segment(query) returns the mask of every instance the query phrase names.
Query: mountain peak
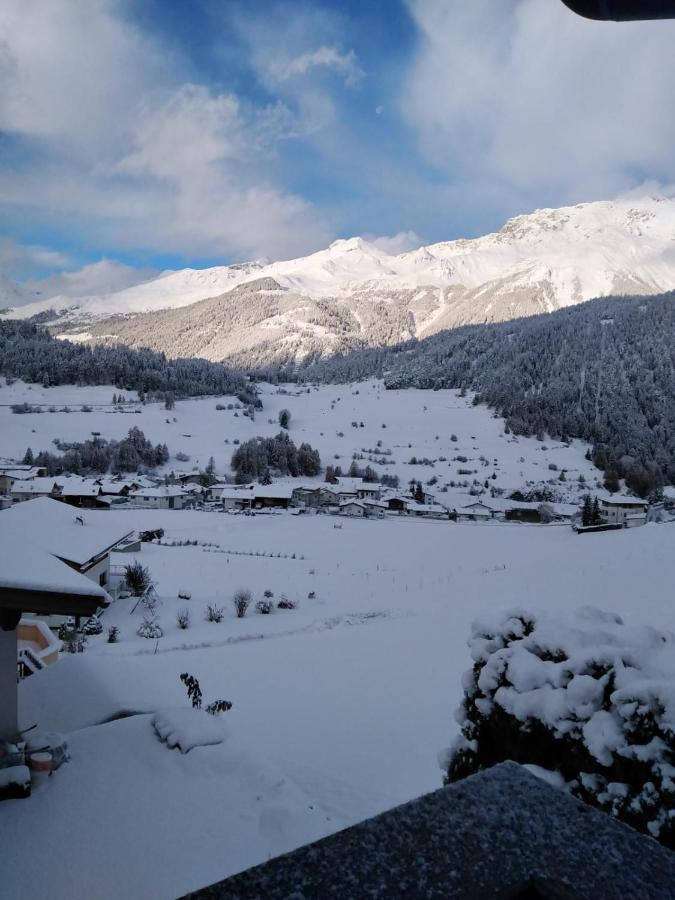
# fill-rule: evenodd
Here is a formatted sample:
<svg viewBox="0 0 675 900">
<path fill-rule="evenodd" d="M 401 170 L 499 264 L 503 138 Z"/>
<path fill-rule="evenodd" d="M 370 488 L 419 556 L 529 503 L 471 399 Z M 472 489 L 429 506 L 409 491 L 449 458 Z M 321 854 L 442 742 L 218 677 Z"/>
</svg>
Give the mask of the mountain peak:
<svg viewBox="0 0 675 900">
<path fill-rule="evenodd" d="M 347 239 L 337 239 L 330 244 L 328 249 L 331 251 L 346 252 L 357 250 L 363 252 L 374 254 L 379 254 L 381 253 L 376 246 L 359 236 L 355 236 Z"/>
</svg>

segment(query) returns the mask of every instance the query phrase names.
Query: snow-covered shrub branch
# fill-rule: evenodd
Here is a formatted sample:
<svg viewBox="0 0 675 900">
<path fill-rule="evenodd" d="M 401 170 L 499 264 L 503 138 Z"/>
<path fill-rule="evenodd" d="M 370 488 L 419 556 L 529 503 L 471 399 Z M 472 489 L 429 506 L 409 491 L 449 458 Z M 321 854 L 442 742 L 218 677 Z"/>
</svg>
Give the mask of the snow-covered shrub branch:
<svg viewBox="0 0 675 900">
<path fill-rule="evenodd" d="M 675 849 L 675 635 L 646 627 L 627 627 L 618 616 L 588 607 L 577 612 L 557 615 L 517 610 L 475 622 L 469 642 L 474 665 L 463 678 L 464 698 L 457 715 L 462 732 L 444 758 L 447 783 L 508 759 L 558 772 L 574 795 L 600 808 Z"/>
</svg>

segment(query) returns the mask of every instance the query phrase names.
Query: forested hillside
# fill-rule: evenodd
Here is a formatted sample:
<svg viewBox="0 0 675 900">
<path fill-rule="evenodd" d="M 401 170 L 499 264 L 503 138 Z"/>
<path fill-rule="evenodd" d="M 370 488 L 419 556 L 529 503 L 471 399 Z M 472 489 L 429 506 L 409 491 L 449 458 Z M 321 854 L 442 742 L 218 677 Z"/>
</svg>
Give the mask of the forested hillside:
<svg viewBox="0 0 675 900">
<path fill-rule="evenodd" d="M 475 400 L 488 403 L 507 419 L 507 427 L 517 433 L 580 437 L 594 444 L 594 459 L 611 477 L 616 473 L 641 495 L 665 482 L 675 482 L 675 292 L 653 297 L 632 297 L 601 299 L 550 314 L 493 325 L 464 327 L 390 348 L 364 351 L 297 367 L 292 374 L 301 380 L 352 381 L 374 376 L 383 377 L 388 388 L 416 387 L 429 388 L 456 387 L 478 392 Z M 288 368 L 274 373 L 279 377 L 290 377 Z"/>
<path fill-rule="evenodd" d="M 164 354 L 145 349 L 134 350 L 121 346 L 89 346 L 56 339 L 38 325 L 21 321 L 0 321 L 0 374 L 43 385 L 74 384 L 88 385 L 111 384 L 125 390 L 135 390 L 150 395 L 156 392 L 170 392 L 179 397 L 224 394 L 241 394 L 247 402 L 254 402 L 254 396 L 246 379 L 236 372 L 222 365 L 199 359 L 168 359 Z"/>
</svg>

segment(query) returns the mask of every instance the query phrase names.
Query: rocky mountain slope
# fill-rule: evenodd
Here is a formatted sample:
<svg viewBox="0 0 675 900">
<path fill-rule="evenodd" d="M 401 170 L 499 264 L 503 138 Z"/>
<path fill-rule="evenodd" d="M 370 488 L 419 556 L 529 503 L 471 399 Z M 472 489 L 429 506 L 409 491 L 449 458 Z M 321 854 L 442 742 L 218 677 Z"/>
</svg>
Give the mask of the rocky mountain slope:
<svg viewBox="0 0 675 900">
<path fill-rule="evenodd" d="M 552 311 L 597 297 L 613 294 L 653 294 L 675 288 L 675 199 L 643 198 L 591 203 L 554 210 L 541 210 L 509 220 L 499 232 L 476 239 L 440 243 L 393 256 L 360 238 L 337 241 L 325 250 L 300 259 L 164 273 L 157 278 L 116 293 L 74 300 L 51 298 L 14 309 L 8 316 L 19 319 L 39 315 L 54 331 L 87 341 L 114 342 L 251 366 L 293 359 L 304 359 L 362 347 L 389 345 L 467 324 L 492 323 Z"/>
</svg>

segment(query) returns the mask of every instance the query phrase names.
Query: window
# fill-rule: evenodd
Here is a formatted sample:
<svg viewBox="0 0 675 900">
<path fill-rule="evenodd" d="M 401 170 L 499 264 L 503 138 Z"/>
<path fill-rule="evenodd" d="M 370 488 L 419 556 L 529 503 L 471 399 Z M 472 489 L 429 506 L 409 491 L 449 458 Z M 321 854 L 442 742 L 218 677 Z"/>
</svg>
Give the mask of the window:
<svg viewBox="0 0 675 900">
<path fill-rule="evenodd" d="M 100 586 L 104 587 L 107 583 L 107 573 L 104 569 L 104 571 L 100 573 L 99 580 L 99 582 Z"/>
</svg>

